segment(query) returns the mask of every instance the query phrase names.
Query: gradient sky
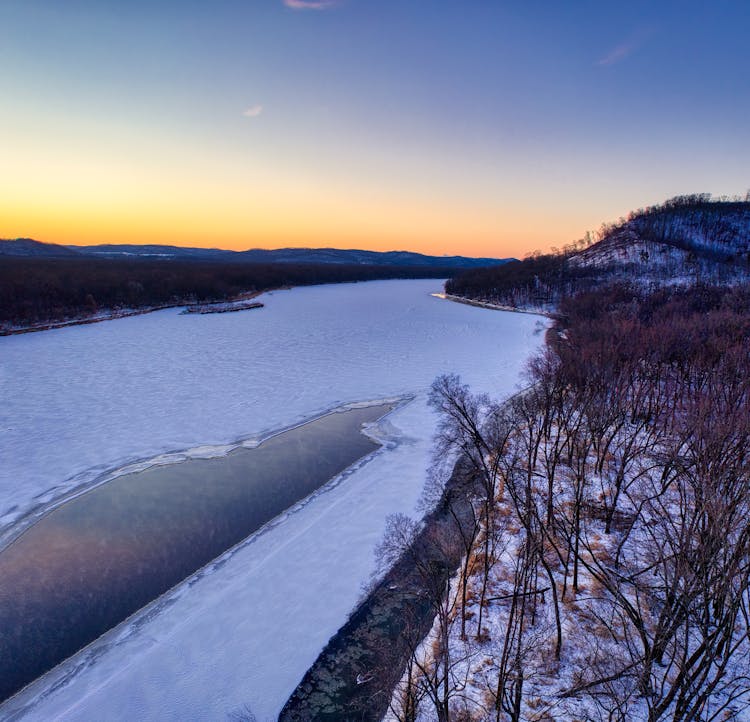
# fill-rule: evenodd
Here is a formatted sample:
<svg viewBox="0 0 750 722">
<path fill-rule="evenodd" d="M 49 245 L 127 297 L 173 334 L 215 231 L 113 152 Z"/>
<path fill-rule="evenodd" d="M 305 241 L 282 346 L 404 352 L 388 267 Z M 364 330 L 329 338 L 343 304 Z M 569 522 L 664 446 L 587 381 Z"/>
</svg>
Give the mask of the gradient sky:
<svg viewBox="0 0 750 722">
<path fill-rule="evenodd" d="M 633 209 L 683 193 L 744 194 L 750 187 L 750 1 L 659 1 L 352 0 L 309 2 L 302 0 L 0 0 L 0 237 L 28 236 L 55 243 L 163 243 L 231 248 L 309 246 L 413 250 L 437 254 L 509 256 L 566 244 Z"/>
</svg>

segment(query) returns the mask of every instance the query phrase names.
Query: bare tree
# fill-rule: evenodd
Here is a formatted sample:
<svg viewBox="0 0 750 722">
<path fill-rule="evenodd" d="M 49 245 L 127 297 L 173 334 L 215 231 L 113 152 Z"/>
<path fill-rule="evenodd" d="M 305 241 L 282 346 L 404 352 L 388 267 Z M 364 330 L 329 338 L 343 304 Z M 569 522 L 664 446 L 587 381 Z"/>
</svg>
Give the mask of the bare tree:
<svg viewBox="0 0 750 722">
<path fill-rule="evenodd" d="M 421 701 L 429 699 L 439 722 L 449 722 L 451 703 L 456 694 L 466 685 L 457 675 L 457 670 L 463 659 L 454 657 L 450 639 L 460 597 L 450 578 L 452 560 L 460 558 L 460 545 L 450 522 L 437 520 L 421 531 L 417 522 L 402 513 L 388 516 L 386 533 L 376 552 L 380 564 L 390 566 L 398 559 L 407 557 L 419 579 L 419 596 L 434 614 L 433 643 L 427 654 L 415 638 L 409 638 L 410 652 L 407 668 L 408 683 L 406 689 L 407 711 L 415 710 Z M 407 631 L 414 631 L 416 625 L 407 625 Z"/>
<path fill-rule="evenodd" d="M 476 480 L 481 491 L 480 500 L 481 509 L 480 520 L 484 530 L 482 537 L 484 544 L 482 555 L 483 575 L 480 595 L 477 637 L 482 635 L 482 617 L 488 581 L 494 558 L 492 547 L 495 539 L 494 528 L 494 509 L 497 496 L 503 493 L 502 460 L 513 428 L 502 406 L 491 403 L 485 395 L 473 395 L 456 374 L 439 376 L 432 385 L 429 400 L 430 405 L 440 413 L 434 455 L 437 460 L 449 459 L 453 461 L 460 459 L 470 470 Z"/>
</svg>

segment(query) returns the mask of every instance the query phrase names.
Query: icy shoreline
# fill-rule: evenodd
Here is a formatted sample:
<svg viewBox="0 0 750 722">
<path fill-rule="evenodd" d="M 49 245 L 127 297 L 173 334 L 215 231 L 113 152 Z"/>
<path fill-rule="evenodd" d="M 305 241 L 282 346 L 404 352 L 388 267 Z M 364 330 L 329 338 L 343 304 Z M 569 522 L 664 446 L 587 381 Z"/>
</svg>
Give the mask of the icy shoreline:
<svg viewBox="0 0 750 722">
<path fill-rule="evenodd" d="M 455 370 L 475 387 L 500 396 L 514 392 L 524 361 L 542 342 L 536 318 L 438 302 L 428 294 L 437 290 L 435 281 L 387 281 L 301 288 L 264 295 L 264 313 L 178 316 L 174 309 L 111 322 L 1 338 L 0 390 L 6 402 L 0 413 L 0 453 L 9 462 L 0 469 L 0 514 L 5 526 L 59 496 L 118 469 L 190 448 L 196 455 L 297 424 L 337 406 L 362 400 L 412 396 L 414 401 L 393 411 L 377 431 L 394 442 L 334 486 L 181 586 L 158 609 L 142 612 L 98 646 L 96 655 L 73 657 L 63 678 L 50 677 L 32 685 L 1 709 L 4 716 L 23 714 L 29 719 L 139 719 L 220 718 L 248 704 L 260 720 L 275 716 L 303 674 L 355 606 L 373 566 L 373 549 L 382 535 L 386 515 L 395 512 L 413 513 L 429 460 L 434 419 L 425 399 L 434 376 Z"/>
<path fill-rule="evenodd" d="M 371 439 L 378 446 L 336 473 L 311 492 L 265 522 L 257 529 L 184 578 L 76 652 L 72 657 L 40 676 L 30 684 L 53 688 L 70 680 L 91 664 L 113 644 L 129 637 L 131 632 L 139 627 L 139 621 L 147 619 L 151 622 L 170 601 L 180 597 L 182 586 L 190 587 L 206 575 L 218 569 L 239 550 L 255 542 L 259 537 L 285 522 L 290 516 L 298 512 L 320 496 L 328 493 L 380 454 L 399 443 L 389 432 L 387 418 L 392 412 L 410 402 L 409 398 L 388 400 L 386 408 L 391 407 L 375 421 L 364 424 L 356 433 Z M 341 407 L 291 428 L 276 431 L 248 448 L 254 448 L 267 441 L 304 427 L 330 416 L 355 410 L 383 407 L 383 403 L 367 401 Z M 221 458 L 227 456 L 223 452 L 218 456 L 193 458 Z M 15 706 L 10 696 L 8 705 L 11 709 Z M 230 451 L 246 448 L 241 444 Z M 22 698 L 24 693 L 20 689 L 18 693 Z M 77 660 L 76 664 L 69 663 L 73 659 Z"/>
<path fill-rule="evenodd" d="M 507 312 L 528 314 L 554 319 L 556 315 L 551 311 L 547 309 L 530 307 L 526 308 L 515 306 L 503 305 L 445 293 L 432 293 L 433 296 L 441 299 L 477 307 Z"/>
<path fill-rule="evenodd" d="M 254 448 L 275 437 L 310 423 L 331 414 L 344 412 L 353 409 L 392 403 L 395 410 L 412 400 L 412 396 L 398 396 L 349 403 L 332 407 L 312 416 L 289 425 L 248 438 L 240 439 L 224 444 L 196 446 L 185 450 L 169 452 L 138 460 L 109 470 L 96 477 L 44 502 L 40 506 L 32 508 L 27 514 L 15 520 L 11 524 L 0 530 L 0 554 L 29 528 L 51 512 L 72 500 L 100 486 L 125 475 L 141 472 L 153 467 L 175 465 L 186 461 L 198 459 L 211 459 L 225 456 L 239 448 Z M 365 426 L 361 433 L 384 446 L 388 439 L 387 434 L 377 432 L 381 423 L 385 422 L 390 412 L 377 423 Z M 39 499 L 45 500 L 50 496 L 49 492 L 38 495 Z"/>
</svg>

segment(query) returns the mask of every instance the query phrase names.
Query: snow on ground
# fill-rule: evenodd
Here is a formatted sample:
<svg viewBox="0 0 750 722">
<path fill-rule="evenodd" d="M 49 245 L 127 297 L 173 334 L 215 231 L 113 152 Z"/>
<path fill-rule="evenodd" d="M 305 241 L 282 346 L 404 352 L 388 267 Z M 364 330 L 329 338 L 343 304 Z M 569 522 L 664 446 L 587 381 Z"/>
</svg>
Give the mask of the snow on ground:
<svg viewBox="0 0 750 722">
<path fill-rule="evenodd" d="M 416 397 L 382 421 L 386 447 L 319 494 L 92 645 L 0 708 L 4 718 L 22 712 L 27 719 L 221 719 L 248 704 L 260 721 L 274 718 L 300 678 L 357 602 L 361 585 L 373 570 L 373 552 L 389 512 L 413 512 L 427 467 L 434 420 L 426 404 L 426 393 L 436 374 L 457 371 L 474 389 L 502 396 L 515 391 L 524 360 L 543 343 L 542 319 L 451 303 L 429 295 L 441 289 L 438 281 L 381 281 L 302 288 L 262 295 L 265 309 L 232 314 L 182 315 L 177 308 L 110 322 L 0 338 L 0 533 L 13 531 L 13 523 L 77 488 L 105 478 L 113 469 L 191 449 L 204 456 L 208 446 L 223 454 L 234 441 L 261 437 L 342 404 L 405 395 Z"/>
</svg>

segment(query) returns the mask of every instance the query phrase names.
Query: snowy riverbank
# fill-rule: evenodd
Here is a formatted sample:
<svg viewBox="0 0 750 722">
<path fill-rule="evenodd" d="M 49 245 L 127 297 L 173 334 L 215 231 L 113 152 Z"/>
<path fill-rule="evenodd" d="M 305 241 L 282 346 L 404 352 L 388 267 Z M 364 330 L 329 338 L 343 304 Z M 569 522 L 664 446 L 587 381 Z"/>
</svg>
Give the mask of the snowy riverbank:
<svg viewBox="0 0 750 722">
<path fill-rule="evenodd" d="M 24 710 L 30 719 L 121 719 L 124 715 L 140 719 L 219 718 L 247 704 L 261 720 L 275 716 L 291 690 L 354 606 L 373 565 L 373 552 L 389 512 L 413 512 L 428 463 L 434 420 L 425 403 L 428 386 L 438 373 L 457 371 L 475 388 L 503 396 L 514 392 L 524 360 L 542 343 L 538 317 L 492 312 L 459 304 L 442 304 L 428 294 L 440 290 L 436 281 L 387 281 L 302 288 L 262 295 L 264 313 L 180 316 L 176 309 L 105 323 L 0 339 L 0 389 L 6 402 L 0 413 L 0 515 L 5 533 L 22 517 L 83 484 L 91 484 L 112 469 L 169 454 L 223 453 L 237 440 L 257 438 L 341 404 L 414 394 L 414 401 L 394 411 L 379 428 L 387 447 L 329 489 L 167 595 L 147 613 L 137 615 L 0 709 L 5 717 Z"/>
</svg>

